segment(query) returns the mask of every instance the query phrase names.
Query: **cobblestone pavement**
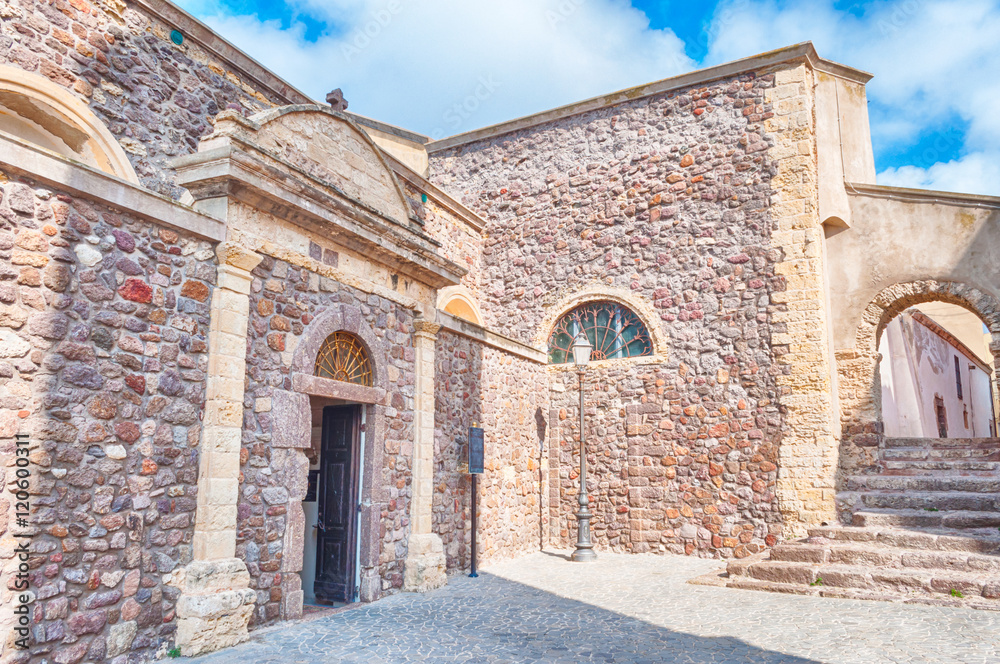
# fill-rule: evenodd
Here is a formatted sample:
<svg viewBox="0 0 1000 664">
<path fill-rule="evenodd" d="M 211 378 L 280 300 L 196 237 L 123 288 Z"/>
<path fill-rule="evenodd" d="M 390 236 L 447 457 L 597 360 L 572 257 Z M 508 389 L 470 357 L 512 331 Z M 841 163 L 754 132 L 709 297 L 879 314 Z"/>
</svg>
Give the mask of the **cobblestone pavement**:
<svg viewBox="0 0 1000 664">
<path fill-rule="evenodd" d="M 459 662 L 507 663 L 536 662 L 693 663 L 863 664 L 917 662 L 983 664 L 1000 662 L 1000 613 L 949 608 L 795 596 L 686 584 L 687 580 L 720 568 L 718 561 L 671 556 L 601 554 L 596 564 L 570 564 L 561 553 L 546 552 L 491 566 L 477 579 L 450 577 L 447 587 L 424 595 L 401 594 L 337 614 L 263 630 L 242 646 L 186 662 L 201 664 L 257 664 Z"/>
</svg>

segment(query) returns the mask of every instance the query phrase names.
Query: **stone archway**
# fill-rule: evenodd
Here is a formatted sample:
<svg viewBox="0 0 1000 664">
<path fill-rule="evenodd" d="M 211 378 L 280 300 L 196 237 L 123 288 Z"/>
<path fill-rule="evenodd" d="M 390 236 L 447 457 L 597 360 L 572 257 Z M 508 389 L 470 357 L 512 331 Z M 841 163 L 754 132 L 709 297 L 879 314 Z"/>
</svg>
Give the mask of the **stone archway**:
<svg viewBox="0 0 1000 664">
<path fill-rule="evenodd" d="M 282 469 L 282 483 L 289 492 L 287 519 L 283 542 L 282 571 L 282 619 L 293 619 L 301 616 L 304 596 L 301 581 L 306 533 L 302 501 L 305 497 L 308 483 L 309 462 L 305 452 L 311 445 L 312 419 L 310 397 L 315 396 L 361 404 L 364 408 L 366 445 L 362 460 L 364 481 L 360 488 L 362 507 L 359 519 L 359 536 L 362 570 L 361 601 L 373 601 L 379 597 L 381 586 L 377 570 L 381 543 L 379 522 L 382 506 L 388 499 L 379 480 L 383 464 L 387 375 L 385 359 L 390 351 L 364 320 L 360 310 L 354 306 L 340 305 L 321 314 L 307 326 L 295 351 L 291 366 L 291 390 L 276 390 L 273 399 L 274 418 L 284 424 L 274 430 L 272 460 L 274 467 Z M 335 332 L 348 332 L 358 337 L 365 346 L 372 364 L 372 388 L 315 376 L 313 371 L 319 350 L 325 340 Z"/>
<path fill-rule="evenodd" d="M 839 350 L 836 354 L 842 427 L 838 481 L 839 488 L 847 476 L 873 468 L 877 463 L 877 451 L 883 440 L 880 390 L 878 342 L 884 328 L 894 317 L 913 305 L 934 301 L 949 303 L 968 309 L 984 322 L 992 334 L 991 352 L 1000 364 L 1000 304 L 995 297 L 975 287 L 959 282 L 924 280 L 893 285 L 880 291 L 865 308 L 856 332 L 854 348 Z"/>
<path fill-rule="evenodd" d="M 0 130 L 66 157 L 71 158 L 135 184 L 140 184 L 137 175 L 117 139 L 85 103 L 66 89 L 42 76 L 5 65 L 0 65 Z"/>
</svg>

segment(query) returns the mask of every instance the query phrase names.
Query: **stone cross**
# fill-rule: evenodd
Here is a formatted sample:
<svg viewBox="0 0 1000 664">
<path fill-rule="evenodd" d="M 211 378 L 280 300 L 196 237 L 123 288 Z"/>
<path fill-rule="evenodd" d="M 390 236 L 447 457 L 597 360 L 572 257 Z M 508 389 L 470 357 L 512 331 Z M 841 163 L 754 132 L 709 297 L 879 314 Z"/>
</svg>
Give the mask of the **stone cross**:
<svg viewBox="0 0 1000 664">
<path fill-rule="evenodd" d="M 342 90 L 337 88 L 326 95 L 326 100 L 331 106 L 334 111 L 345 111 L 348 107 L 348 103 L 344 98 Z"/>
</svg>

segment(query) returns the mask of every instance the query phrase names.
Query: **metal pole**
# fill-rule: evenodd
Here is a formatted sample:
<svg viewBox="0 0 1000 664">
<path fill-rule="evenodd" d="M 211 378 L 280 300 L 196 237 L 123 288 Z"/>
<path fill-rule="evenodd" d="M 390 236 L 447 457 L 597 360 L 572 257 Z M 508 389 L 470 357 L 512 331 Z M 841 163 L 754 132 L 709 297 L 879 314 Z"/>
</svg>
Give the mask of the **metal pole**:
<svg viewBox="0 0 1000 664">
<path fill-rule="evenodd" d="M 468 577 L 476 578 L 479 576 L 477 572 L 477 478 L 477 474 L 471 474 L 471 489 L 472 493 L 471 502 L 471 571 Z"/>
<path fill-rule="evenodd" d="M 584 417 L 584 369 L 580 368 L 578 372 L 580 380 L 580 487 L 578 499 L 579 509 L 576 515 L 578 522 L 578 532 L 576 548 L 570 559 L 577 562 L 584 562 L 595 561 L 597 557 L 593 550 L 590 531 L 590 520 L 593 516 L 589 510 L 589 503 L 587 491 L 586 464 L 586 451 Z"/>
</svg>

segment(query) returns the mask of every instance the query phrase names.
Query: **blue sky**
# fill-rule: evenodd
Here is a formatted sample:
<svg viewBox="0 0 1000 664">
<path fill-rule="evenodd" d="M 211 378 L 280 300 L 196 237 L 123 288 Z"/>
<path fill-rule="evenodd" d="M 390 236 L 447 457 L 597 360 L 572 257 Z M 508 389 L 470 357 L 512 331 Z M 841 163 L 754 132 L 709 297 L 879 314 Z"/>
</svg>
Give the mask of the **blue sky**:
<svg viewBox="0 0 1000 664">
<path fill-rule="evenodd" d="M 434 137 L 441 137 L 810 39 L 822 56 L 876 74 L 867 90 L 879 183 L 1000 195 L 1000 0 L 879 0 L 868 2 L 825 0 L 725 0 L 701 3 L 666 0 L 236 0 L 177 0 L 179 4 L 297 87 L 319 100 L 332 88 L 342 87 L 353 111 Z"/>
</svg>

